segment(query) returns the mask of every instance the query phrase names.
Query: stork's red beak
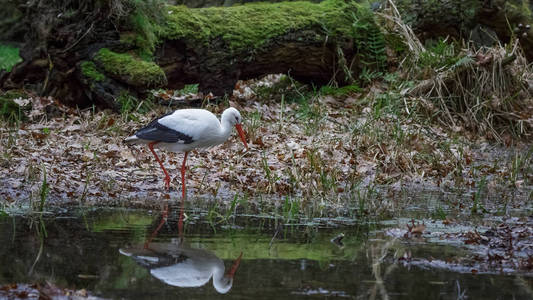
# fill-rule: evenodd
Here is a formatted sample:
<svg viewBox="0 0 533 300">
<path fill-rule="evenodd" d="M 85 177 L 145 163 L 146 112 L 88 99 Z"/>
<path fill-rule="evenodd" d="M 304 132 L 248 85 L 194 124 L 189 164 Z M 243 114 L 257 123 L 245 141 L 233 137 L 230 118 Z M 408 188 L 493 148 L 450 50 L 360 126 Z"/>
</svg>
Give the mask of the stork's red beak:
<svg viewBox="0 0 533 300">
<path fill-rule="evenodd" d="M 231 268 L 227 274 L 229 277 L 233 278 L 235 273 L 237 270 L 239 266 L 243 253 L 241 252 L 239 257 L 236 259 Z"/>
<path fill-rule="evenodd" d="M 241 124 L 236 124 L 235 126 L 241 139 L 244 144 L 246 148 L 247 150 L 248 148 L 248 146 L 246 141 L 244 132 L 242 128 Z"/>
</svg>

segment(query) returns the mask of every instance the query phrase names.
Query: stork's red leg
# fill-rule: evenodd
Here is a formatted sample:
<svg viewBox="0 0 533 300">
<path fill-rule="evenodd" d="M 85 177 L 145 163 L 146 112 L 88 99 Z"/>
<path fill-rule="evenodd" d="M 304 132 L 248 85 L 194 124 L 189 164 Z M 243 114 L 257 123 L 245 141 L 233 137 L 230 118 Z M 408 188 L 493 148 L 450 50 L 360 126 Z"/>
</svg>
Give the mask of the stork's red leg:
<svg viewBox="0 0 533 300">
<path fill-rule="evenodd" d="M 149 238 L 149 239 L 146 240 L 144 246 L 145 249 L 149 248 L 149 245 L 158 233 L 162 226 L 166 223 L 168 214 L 168 205 L 165 205 L 165 209 L 162 213 L 162 218 L 159 225 L 157 227 L 153 232 Z"/>
<path fill-rule="evenodd" d="M 183 226 L 184 208 L 184 203 L 185 199 L 182 199 L 181 202 L 180 215 L 179 213 L 178 229 L 179 237 L 182 238 L 183 238 Z"/>
<path fill-rule="evenodd" d="M 180 213 L 178 225 L 178 228 L 180 237 L 184 236 L 183 235 L 183 222 L 184 208 L 184 204 L 186 197 L 186 186 L 185 181 L 186 161 L 188 153 L 189 152 L 185 152 L 183 161 L 181 169 L 182 183 L 182 197 Z"/>
<path fill-rule="evenodd" d="M 154 150 L 153 146 L 159 142 L 151 142 L 147 144 L 149 148 L 155 157 L 159 164 L 165 175 L 165 179 L 164 180 L 167 191 L 170 187 L 170 177 L 168 173 L 164 167 L 161 161 L 158 156 Z"/>
<path fill-rule="evenodd" d="M 186 192 L 185 177 L 186 165 L 186 161 L 188 153 L 189 152 L 185 152 L 184 155 L 183 161 L 181 169 L 182 183 L 182 198 L 185 199 L 186 197 Z"/>
</svg>

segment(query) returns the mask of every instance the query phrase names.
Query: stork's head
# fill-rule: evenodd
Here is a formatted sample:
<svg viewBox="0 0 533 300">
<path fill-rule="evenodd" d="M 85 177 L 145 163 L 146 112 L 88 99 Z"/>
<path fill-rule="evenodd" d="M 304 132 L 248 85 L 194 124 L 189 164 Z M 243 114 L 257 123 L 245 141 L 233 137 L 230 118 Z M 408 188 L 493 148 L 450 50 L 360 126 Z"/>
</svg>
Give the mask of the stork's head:
<svg viewBox="0 0 533 300">
<path fill-rule="evenodd" d="M 248 149 L 248 146 L 245 137 L 244 131 L 243 131 L 241 123 L 242 123 L 242 119 L 241 115 L 238 110 L 232 107 L 230 107 L 225 110 L 222 114 L 221 120 L 223 124 L 227 122 L 233 126 L 235 126 L 242 141 L 246 148 Z"/>
<path fill-rule="evenodd" d="M 232 266 L 228 272 L 224 275 L 222 277 L 216 276 L 218 274 L 214 274 L 213 279 L 213 284 L 216 290 L 220 293 L 224 294 L 228 292 L 231 288 L 233 283 L 233 279 L 236 272 L 239 266 L 243 253 L 241 252 L 240 256 L 235 260 Z"/>
</svg>

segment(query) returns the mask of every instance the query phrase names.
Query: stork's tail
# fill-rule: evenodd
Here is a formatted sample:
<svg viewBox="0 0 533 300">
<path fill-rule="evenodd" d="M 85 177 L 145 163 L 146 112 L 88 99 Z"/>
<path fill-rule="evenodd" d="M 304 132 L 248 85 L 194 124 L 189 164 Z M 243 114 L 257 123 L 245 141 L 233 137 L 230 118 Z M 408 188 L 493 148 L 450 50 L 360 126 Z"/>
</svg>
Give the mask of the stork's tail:
<svg viewBox="0 0 533 300">
<path fill-rule="evenodd" d="M 140 139 L 135 135 L 131 135 L 133 136 L 128 137 L 122 141 L 128 145 L 142 144 L 143 142 L 144 141 Z"/>
</svg>

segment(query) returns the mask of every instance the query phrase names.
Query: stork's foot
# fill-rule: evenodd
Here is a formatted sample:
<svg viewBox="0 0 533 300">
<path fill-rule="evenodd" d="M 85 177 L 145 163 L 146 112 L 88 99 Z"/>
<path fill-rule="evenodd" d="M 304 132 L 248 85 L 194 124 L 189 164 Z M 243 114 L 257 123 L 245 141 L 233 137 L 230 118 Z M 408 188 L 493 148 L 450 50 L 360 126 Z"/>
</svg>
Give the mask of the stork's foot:
<svg viewBox="0 0 533 300">
<path fill-rule="evenodd" d="M 152 241 L 157 235 L 162 226 L 167 222 L 168 213 L 169 211 L 168 204 L 166 204 L 164 209 L 162 212 L 162 217 L 160 222 L 156 229 L 152 232 L 151 236 L 145 241 L 144 247 L 145 249 L 149 249 L 149 246 Z"/>
<path fill-rule="evenodd" d="M 183 227 L 184 211 L 184 207 L 183 203 L 184 199 L 182 199 L 182 203 L 179 215 L 178 226 L 178 231 L 180 238 L 183 238 Z"/>
</svg>

